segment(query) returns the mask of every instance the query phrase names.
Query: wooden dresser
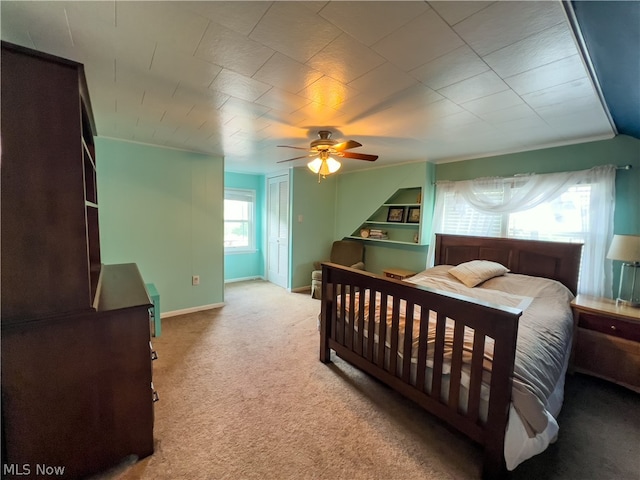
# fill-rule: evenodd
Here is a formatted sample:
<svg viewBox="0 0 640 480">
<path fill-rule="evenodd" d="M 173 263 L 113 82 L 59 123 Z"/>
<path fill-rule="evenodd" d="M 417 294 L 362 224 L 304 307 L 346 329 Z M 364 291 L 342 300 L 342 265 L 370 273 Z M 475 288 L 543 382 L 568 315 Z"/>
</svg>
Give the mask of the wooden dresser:
<svg viewBox="0 0 640 480">
<path fill-rule="evenodd" d="M 573 370 L 597 376 L 614 382 L 636 391 L 640 392 L 640 309 L 616 304 L 614 300 L 603 298 L 578 295 L 571 304 L 577 328 L 576 332 L 572 366 Z"/>
<path fill-rule="evenodd" d="M 2 42 L 1 59 L 1 127 L 2 149 L 1 186 L 1 332 L 2 458 L 4 478 L 41 478 L 43 472 L 54 472 L 57 478 L 80 478 L 110 467 L 131 454 L 143 457 L 153 453 L 153 403 L 149 316 L 151 303 L 136 264 L 102 265 L 100 257 L 94 139 L 95 129 L 83 68 L 80 64 Z"/>
</svg>

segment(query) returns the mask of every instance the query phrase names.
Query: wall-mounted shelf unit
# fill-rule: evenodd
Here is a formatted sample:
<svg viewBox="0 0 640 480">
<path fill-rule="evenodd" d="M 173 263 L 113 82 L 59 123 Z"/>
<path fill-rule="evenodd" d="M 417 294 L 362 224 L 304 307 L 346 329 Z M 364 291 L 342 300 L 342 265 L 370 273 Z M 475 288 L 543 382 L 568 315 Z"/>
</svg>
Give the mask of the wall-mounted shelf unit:
<svg viewBox="0 0 640 480">
<path fill-rule="evenodd" d="M 136 264 L 101 265 L 96 176 L 95 125 L 82 64 L 2 41 L 0 60 L 2 175 L 0 179 L 0 224 L 3 234 L 0 252 L 0 304 L 2 424 L 0 433 L 3 464 L 11 467 L 7 478 L 15 478 L 13 466 L 32 465 L 30 479 L 36 475 L 34 464 L 63 466 L 65 478 L 85 478 L 115 465 L 131 454 L 141 459 L 154 451 L 153 423 L 154 419 L 149 319 L 150 300 Z"/>
<path fill-rule="evenodd" d="M 423 216 L 423 193 L 421 187 L 399 189 L 367 219 L 361 225 L 349 238 L 355 238 L 375 242 L 408 245 L 424 245 L 422 224 Z"/>
</svg>

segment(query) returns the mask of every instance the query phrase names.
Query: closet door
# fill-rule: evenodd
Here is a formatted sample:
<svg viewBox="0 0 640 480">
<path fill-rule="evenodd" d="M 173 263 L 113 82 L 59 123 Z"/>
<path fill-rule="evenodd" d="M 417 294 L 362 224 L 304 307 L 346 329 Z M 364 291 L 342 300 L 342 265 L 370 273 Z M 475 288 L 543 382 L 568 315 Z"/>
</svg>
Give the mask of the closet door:
<svg viewBox="0 0 640 480">
<path fill-rule="evenodd" d="M 289 248 L 289 179 L 287 174 L 275 177 L 268 178 L 268 234 L 267 277 L 269 281 L 285 288 L 288 288 Z"/>
</svg>

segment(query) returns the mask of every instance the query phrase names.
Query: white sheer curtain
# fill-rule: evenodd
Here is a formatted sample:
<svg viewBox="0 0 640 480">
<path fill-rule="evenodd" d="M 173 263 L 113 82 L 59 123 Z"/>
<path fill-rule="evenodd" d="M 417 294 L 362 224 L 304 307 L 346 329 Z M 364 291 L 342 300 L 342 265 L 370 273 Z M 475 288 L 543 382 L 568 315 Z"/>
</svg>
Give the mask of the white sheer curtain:
<svg viewBox="0 0 640 480">
<path fill-rule="evenodd" d="M 505 178 L 484 178 L 473 180 L 453 182 L 438 182 L 436 186 L 436 197 L 432 233 L 449 233 L 488 236 L 506 236 L 552 240 L 580 241 L 584 243 L 578 292 L 586 294 L 610 297 L 612 288 L 612 264 L 605 256 L 613 234 L 613 217 L 615 201 L 615 166 L 607 165 L 581 171 L 549 174 L 534 174 Z M 428 266 L 433 264 L 435 241 L 429 247 Z M 532 227 L 536 222 L 542 226 L 537 229 Z M 520 215 L 514 215 L 519 212 L 526 212 Z"/>
</svg>

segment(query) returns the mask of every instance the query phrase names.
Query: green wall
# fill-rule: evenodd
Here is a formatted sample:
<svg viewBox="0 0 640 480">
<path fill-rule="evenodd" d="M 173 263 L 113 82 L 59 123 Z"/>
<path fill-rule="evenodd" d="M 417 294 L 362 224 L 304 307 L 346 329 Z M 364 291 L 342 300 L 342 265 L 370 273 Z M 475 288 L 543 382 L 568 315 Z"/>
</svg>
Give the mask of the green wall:
<svg viewBox="0 0 640 480">
<path fill-rule="evenodd" d="M 223 269 L 223 159 L 194 153 L 103 138 L 96 138 L 99 213 L 102 260 L 105 264 L 136 262 L 145 281 L 156 285 L 160 296 L 162 313 L 219 304 L 224 301 Z M 200 286 L 192 286 L 191 275 L 200 275 Z"/>
<path fill-rule="evenodd" d="M 264 238 L 258 241 L 256 256 L 224 261 L 222 228 L 224 182 L 237 188 L 256 188 L 262 211 L 261 232 L 267 232 L 264 226 L 266 203 L 263 176 L 225 173 L 222 159 L 181 151 L 102 138 L 96 139 L 102 251 L 103 263 L 137 262 L 145 281 L 155 283 L 160 293 L 163 313 L 221 303 L 224 299 L 224 279 L 264 276 Z M 291 204 L 290 287 L 294 290 L 309 286 L 314 261 L 328 259 L 332 241 L 348 236 L 399 188 L 422 186 L 424 190 L 423 210 L 424 238 L 428 238 L 433 204 L 433 180 L 460 180 L 489 176 L 507 176 L 526 172 L 544 173 L 584 169 L 603 164 L 632 165 L 632 169 L 618 172 L 616 184 L 615 234 L 640 234 L 640 140 L 621 135 L 609 140 L 436 165 L 424 162 L 341 173 L 317 182 L 317 178 L 304 167 L 291 168 Z M 427 246 L 397 245 L 365 241 L 365 260 L 367 270 L 379 273 L 386 267 L 397 267 L 418 271 L 426 265 Z M 190 286 L 193 274 L 201 275 L 201 286 Z"/>
<path fill-rule="evenodd" d="M 335 205 L 335 230 L 334 237 L 338 239 L 350 235 L 360 227 L 363 221 L 368 218 L 400 188 L 415 187 L 423 187 L 423 238 L 427 238 L 432 216 L 434 166 L 426 161 L 389 167 L 375 168 L 337 175 L 337 193 Z M 418 271 L 423 270 L 426 263 L 427 245 L 402 245 L 363 240 L 365 244 L 365 267 L 368 272 L 381 273 L 384 268 L 395 267 Z"/>
<path fill-rule="evenodd" d="M 318 183 L 318 177 L 309 171 L 308 167 L 296 167 L 291 169 L 290 182 L 290 190 L 292 202 L 290 213 L 291 236 L 290 253 L 290 288 L 294 290 L 310 286 L 313 267 L 313 262 L 327 260 L 332 242 L 336 239 L 334 235 L 336 184 L 339 175 L 330 176 Z"/>
<path fill-rule="evenodd" d="M 225 188 L 234 188 L 252 190 L 256 191 L 256 209 L 255 213 L 256 241 L 256 251 L 249 253 L 233 253 L 224 255 L 224 281 L 248 279 L 260 277 L 264 277 L 265 253 L 263 238 L 264 238 L 266 216 L 265 179 L 265 175 L 260 175 L 224 172 L 224 184 Z"/>
</svg>

